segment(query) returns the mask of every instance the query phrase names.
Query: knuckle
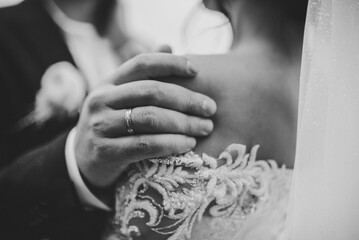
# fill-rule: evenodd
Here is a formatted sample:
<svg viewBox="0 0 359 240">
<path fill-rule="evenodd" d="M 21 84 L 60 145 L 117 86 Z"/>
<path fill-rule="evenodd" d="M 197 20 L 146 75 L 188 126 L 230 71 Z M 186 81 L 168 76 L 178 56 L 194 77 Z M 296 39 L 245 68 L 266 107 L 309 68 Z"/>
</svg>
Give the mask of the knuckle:
<svg viewBox="0 0 359 240">
<path fill-rule="evenodd" d="M 167 142 L 160 147 L 162 147 L 162 151 L 166 153 L 166 154 L 170 154 L 179 153 L 179 149 L 181 149 L 181 144 L 182 146 L 180 139 L 182 137 L 174 137 Z"/>
<path fill-rule="evenodd" d="M 195 98 L 194 94 L 191 93 L 187 95 L 188 96 L 183 99 L 185 99 L 184 102 L 184 106 L 183 106 L 185 111 L 187 112 L 191 112 L 195 107 L 196 102 L 196 98 Z"/>
<path fill-rule="evenodd" d="M 190 118 L 192 117 L 186 116 L 184 122 L 183 120 L 184 124 L 184 132 L 187 133 L 191 133 L 193 129 L 193 127 L 194 119 Z"/>
<path fill-rule="evenodd" d="M 87 101 L 86 101 L 88 108 L 90 112 L 95 112 L 100 109 L 103 105 L 104 100 L 104 96 L 103 96 L 102 92 L 98 91 L 94 90 L 96 91 L 92 91 L 87 98 Z"/>
<path fill-rule="evenodd" d="M 162 93 L 161 87 L 159 83 L 154 81 L 152 81 L 145 84 L 142 86 L 143 95 L 146 99 L 148 101 L 153 104 L 157 104 L 159 100 L 159 98 L 162 94 L 161 91 Z"/>
<path fill-rule="evenodd" d="M 151 61 L 148 55 L 149 54 L 140 54 L 134 58 L 134 69 L 137 71 L 147 71 L 150 65 L 150 61 Z"/>
<path fill-rule="evenodd" d="M 181 127 L 182 123 L 183 123 L 182 118 L 178 117 L 178 119 L 175 115 L 175 117 L 166 119 L 166 125 L 168 125 L 168 128 L 171 129 L 178 131 L 181 131 L 183 127 Z"/>
<path fill-rule="evenodd" d="M 164 148 L 163 144 L 157 144 L 153 137 L 149 136 L 138 136 L 136 140 L 134 151 L 134 154 L 138 155 L 139 154 L 145 158 L 149 158 L 157 156 L 163 152 L 163 148 Z"/>
<path fill-rule="evenodd" d="M 100 135 L 102 135 L 107 127 L 108 123 L 107 123 L 106 119 L 103 118 L 99 116 L 95 116 L 91 118 L 89 122 L 89 126 L 95 134 Z"/>
<path fill-rule="evenodd" d="M 158 116 L 154 110 L 155 109 L 149 108 L 148 109 L 142 112 L 141 115 L 141 121 L 144 126 L 148 128 L 157 128 L 160 124 L 160 120 Z"/>
<path fill-rule="evenodd" d="M 148 95 L 157 96 L 161 89 L 161 87 L 159 83 L 154 81 L 152 81 L 148 84 L 147 89 L 147 93 Z"/>
<path fill-rule="evenodd" d="M 179 153 L 182 145 L 183 145 L 179 139 L 176 139 L 172 141 L 170 145 L 169 143 L 166 147 L 166 150 L 169 151 L 176 153 Z"/>
<path fill-rule="evenodd" d="M 141 152 L 141 153 L 146 155 L 147 154 L 151 154 L 153 151 L 152 147 L 152 143 L 150 139 L 148 137 L 144 136 L 139 136 L 137 139 L 137 141 L 135 149 L 136 152 Z"/>
<path fill-rule="evenodd" d="M 108 157 L 110 150 L 108 145 L 104 143 L 101 139 L 95 138 L 97 139 L 93 139 L 92 142 L 93 155 L 97 161 L 105 161 Z"/>
</svg>

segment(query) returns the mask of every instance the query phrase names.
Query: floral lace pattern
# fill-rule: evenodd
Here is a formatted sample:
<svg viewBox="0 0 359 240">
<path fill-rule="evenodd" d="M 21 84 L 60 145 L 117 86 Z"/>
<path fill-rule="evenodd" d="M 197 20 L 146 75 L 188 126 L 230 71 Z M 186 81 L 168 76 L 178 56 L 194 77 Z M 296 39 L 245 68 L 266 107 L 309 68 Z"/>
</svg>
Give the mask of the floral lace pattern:
<svg viewBox="0 0 359 240">
<path fill-rule="evenodd" d="M 255 212 L 259 203 L 268 199 L 270 181 L 272 177 L 271 173 L 278 168 L 274 161 L 256 161 L 258 146 L 253 147 L 250 152 L 246 154 L 246 147 L 238 144 L 232 144 L 216 159 L 204 154 L 200 156 L 192 152 L 183 155 L 169 156 L 162 158 L 148 160 L 135 164 L 129 173 L 129 177 L 125 184 L 119 184 L 116 194 L 116 207 L 112 222 L 111 239 L 131 239 L 139 237 L 148 231 L 171 240 L 178 239 L 182 240 L 190 238 L 193 227 L 196 221 L 200 222 L 204 215 L 208 215 L 213 218 L 219 219 L 228 218 L 236 219 L 236 224 L 246 221 L 246 218 Z M 146 223 L 141 225 L 137 221 L 143 221 Z"/>
</svg>

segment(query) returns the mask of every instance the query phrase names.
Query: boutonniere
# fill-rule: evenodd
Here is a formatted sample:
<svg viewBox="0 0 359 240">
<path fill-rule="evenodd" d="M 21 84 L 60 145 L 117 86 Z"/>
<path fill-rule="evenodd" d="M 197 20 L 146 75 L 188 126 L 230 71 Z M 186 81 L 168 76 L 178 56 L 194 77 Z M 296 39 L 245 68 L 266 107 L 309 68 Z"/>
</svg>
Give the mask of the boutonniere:
<svg viewBox="0 0 359 240">
<path fill-rule="evenodd" d="M 78 113 L 85 98 L 86 94 L 86 87 L 85 80 L 81 73 L 69 62 L 58 62 L 49 67 L 44 74 L 41 80 L 41 86 L 36 96 L 34 110 L 22 120 L 19 127 L 22 128 L 32 124 L 41 125 L 52 118 L 61 119 L 76 116 Z"/>
</svg>

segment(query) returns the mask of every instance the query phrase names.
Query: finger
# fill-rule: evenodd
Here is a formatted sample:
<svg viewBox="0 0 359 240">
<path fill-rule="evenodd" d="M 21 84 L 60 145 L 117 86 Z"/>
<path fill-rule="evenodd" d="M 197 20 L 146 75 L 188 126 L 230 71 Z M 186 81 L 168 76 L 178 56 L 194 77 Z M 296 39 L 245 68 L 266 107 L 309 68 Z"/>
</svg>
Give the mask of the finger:
<svg viewBox="0 0 359 240">
<path fill-rule="evenodd" d="M 176 56 L 171 54 L 165 53 L 148 53 L 139 55 L 133 58 L 121 65 L 115 73 L 108 81 L 115 84 L 120 84 L 133 81 L 147 79 L 155 79 L 170 76 L 189 77 L 193 77 L 197 74 L 197 70 L 188 59 L 182 56 Z"/>
<path fill-rule="evenodd" d="M 193 116 L 189 116 L 179 112 L 162 108 L 149 106 L 147 107 L 139 107 L 132 110 L 131 118 L 133 131 L 135 135 L 144 134 L 166 134 L 170 133 L 175 134 L 183 134 L 189 136 L 208 136 L 213 130 L 213 123 L 210 119 L 205 119 Z M 127 110 L 117 110 L 115 111 L 109 111 L 102 116 L 95 122 L 93 122 L 93 130 L 98 134 L 107 137 L 116 137 L 130 135 L 127 126 L 125 116 Z"/>
<path fill-rule="evenodd" d="M 162 45 L 158 46 L 157 48 L 155 48 L 154 52 L 167 53 L 172 53 L 172 48 L 168 45 Z"/>
<path fill-rule="evenodd" d="M 212 132 L 213 128 L 213 123 L 210 119 L 205 119 L 193 116 L 189 116 L 179 112 L 167 109 L 157 107 L 153 107 L 144 107 L 134 108 L 132 112 L 132 118 L 133 126 L 135 133 L 139 134 L 154 133 L 173 133 L 182 134 L 190 136 L 207 136 Z"/>
<path fill-rule="evenodd" d="M 161 157 L 173 154 L 181 154 L 187 152 L 191 150 L 195 147 L 196 143 L 195 139 L 184 135 L 172 134 L 159 134 L 157 135 L 149 135 L 129 136 L 120 138 L 112 139 L 103 139 L 102 145 L 105 146 L 102 150 L 101 157 L 104 159 L 122 159 L 122 162 L 118 162 L 117 164 L 127 164 L 151 158 Z M 117 158 L 113 156 L 118 156 Z"/>
<path fill-rule="evenodd" d="M 121 59 L 121 60 L 126 61 L 140 54 L 146 53 L 150 52 L 150 49 L 146 47 L 146 46 L 135 41 L 127 41 L 126 43 L 122 45 L 119 51 L 119 52 Z"/>
<path fill-rule="evenodd" d="M 193 115 L 206 117 L 211 116 L 216 112 L 217 106 L 213 99 L 212 99 L 207 96 L 200 93 L 194 92 L 178 85 L 174 84 L 160 82 L 156 81 L 147 80 L 145 81 L 139 81 L 112 87 L 111 90 L 106 93 L 106 101 L 107 105 L 117 110 L 121 109 L 132 108 L 143 106 L 155 106 L 169 109 Z"/>
</svg>

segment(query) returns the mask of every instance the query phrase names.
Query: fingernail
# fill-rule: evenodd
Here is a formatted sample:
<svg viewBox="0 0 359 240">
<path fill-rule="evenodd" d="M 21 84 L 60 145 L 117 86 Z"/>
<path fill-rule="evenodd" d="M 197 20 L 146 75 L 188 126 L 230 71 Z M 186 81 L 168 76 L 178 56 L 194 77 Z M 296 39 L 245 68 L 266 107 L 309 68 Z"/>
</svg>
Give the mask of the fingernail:
<svg viewBox="0 0 359 240">
<path fill-rule="evenodd" d="M 212 121 L 210 120 L 204 120 L 202 126 L 202 134 L 205 135 L 205 136 L 210 134 L 211 132 L 212 134 L 213 128 L 214 126 Z"/>
<path fill-rule="evenodd" d="M 187 137 L 187 144 L 188 150 L 192 150 L 196 145 L 196 141 L 195 138 L 193 138 Z"/>
<path fill-rule="evenodd" d="M 205 115 L 206 116 L 210 116 L 214 115 L 217 109 L 217 105 L 216 105 L 215 101 L 209 98 L 205 100 L 204 100 L 202 104 L 202 108 Z"/>
<path fill-rule="evenodd" d="M 198 71 L 196 67 L 188 60 L 187 61 L 187 69 L 189 73 L 193 75 L 197 75 Z"/>
</svg>

